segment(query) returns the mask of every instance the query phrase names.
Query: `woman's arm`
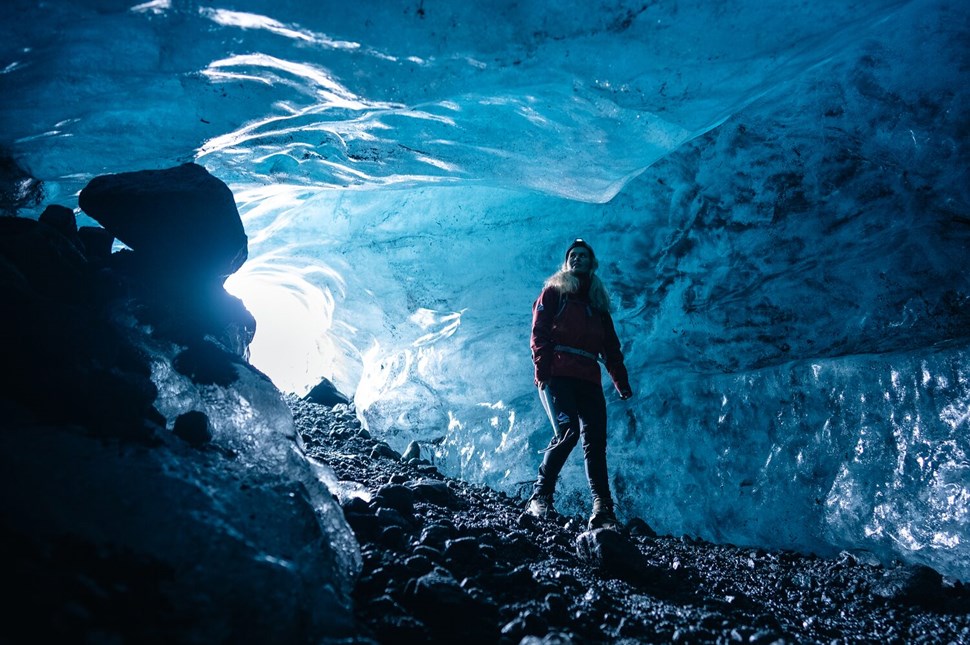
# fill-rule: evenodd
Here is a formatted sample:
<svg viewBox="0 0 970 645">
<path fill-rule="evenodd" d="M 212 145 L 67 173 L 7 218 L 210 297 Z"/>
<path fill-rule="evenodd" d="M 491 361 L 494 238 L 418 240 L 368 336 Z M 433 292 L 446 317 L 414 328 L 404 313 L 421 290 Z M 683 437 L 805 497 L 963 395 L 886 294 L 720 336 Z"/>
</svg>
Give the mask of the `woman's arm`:
<svg viewBox="0 0 970 645">
<path fill-rule="evenodd" d="M 532 356 L 535 367 L 535 382 L 537 386 L 548 381 L 551 376 L 551 369 L 553 358 L 555 342 L 552 336 L 552 330 L 557 308 L 559 304 L 559 292 L 551 286 L 543 289 L 538 298 L 533 305 L 533 313 L 531 337 L 531 344 Z"/>
<path fill-rule="evenodd" d="M 608 312 L 603 312 L 604 334 L 604 349 L 603 354 L 606 361 L 606 368 L 621 399 L 629 399 L 632 395 L 632 390 L 629 383 L 628 374 L 624 362 L 624 358 L 612 318 Z"/>
</svg>

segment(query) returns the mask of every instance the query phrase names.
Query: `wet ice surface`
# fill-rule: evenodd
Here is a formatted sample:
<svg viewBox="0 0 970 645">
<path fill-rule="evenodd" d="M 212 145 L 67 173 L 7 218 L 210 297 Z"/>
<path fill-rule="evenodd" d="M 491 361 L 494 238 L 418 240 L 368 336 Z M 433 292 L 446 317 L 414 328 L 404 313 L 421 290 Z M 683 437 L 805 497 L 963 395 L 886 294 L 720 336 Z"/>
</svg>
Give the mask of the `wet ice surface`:
<svg viewBox="0 0 970 645">
<path fill-rule="evenodd" d="M 886 566 L 861 560 L 845 551 L 836 558 L 715 544 L 685 536 L 656 536 L 646 523 L 636 518 L 625 524 L 619 537 L 585 532 L 585 517 L 560 517 L 541 521 L 522 514 L 524 501 L 486 487 L 447 478 L 419 454 L 406 461 L 384 443 L 372 439 L 347 406 L 325 407 L 288 397 L 307 455 L 331 466 L 339 480 L 338 498 L 361 546 L 365 566 L 354 591 L 360 642 L 402 642 L 408 640 L 520 643 L 599 642 L 672 642 L 828 643 L 870 641 L 901 642 L 966 642 L 970 637 L 970 593 L 964 585 L 922 566 Z M 597 548 L 610 553 L 602 560 L 588 557 Z M 625 544 L 638 551 L 622 555 Z M 577 544 L 592 545 L 581 553 Z"/>
</svg>

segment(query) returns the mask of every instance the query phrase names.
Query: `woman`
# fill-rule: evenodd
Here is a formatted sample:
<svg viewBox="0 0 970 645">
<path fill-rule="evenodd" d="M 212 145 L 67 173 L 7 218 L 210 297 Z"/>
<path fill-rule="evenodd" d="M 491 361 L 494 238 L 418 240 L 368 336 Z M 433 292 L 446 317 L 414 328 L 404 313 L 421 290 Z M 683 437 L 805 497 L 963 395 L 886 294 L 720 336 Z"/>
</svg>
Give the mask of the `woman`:
<svg viewBox="0 0 970 645">
<path fill-rule="evenodd" d="M 629 399 L 632 394 L 619 342 L 610 313 L 609 297 L 602 282 L 595 274 L 598 263 L 592 248 L 583 239 L 577 239 L 568 247 L 562 268 L 545 281 L 543 290 L 533 306 L 531 347 L 539 396 L 553 426 L 554 436 L 544 455 L 526 512 L 539 517 L 553 513 L 553 495 L 557 479 L 569 454 L 582 437 L 586 473 L 593 498 L 593 510 L 588 529 L 618 528 L 609 487 L 606 456 L 606 405 L 598 362 L 602 359 L 621 399 Z"/>
</svg>

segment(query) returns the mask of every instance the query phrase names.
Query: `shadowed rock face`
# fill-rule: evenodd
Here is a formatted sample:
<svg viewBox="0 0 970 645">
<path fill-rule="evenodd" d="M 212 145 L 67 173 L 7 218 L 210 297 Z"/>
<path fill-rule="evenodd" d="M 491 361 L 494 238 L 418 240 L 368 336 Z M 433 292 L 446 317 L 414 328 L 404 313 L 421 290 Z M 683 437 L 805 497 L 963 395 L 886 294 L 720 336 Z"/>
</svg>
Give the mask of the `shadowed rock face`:
<svg viewBox="0 0 970 645">
<path fill-rule="evenodd" d="M 224 279 L 240 268 L 247 258 L 247 240 L 232 193 L 224 183 L 198 164 L 188 163 L 173 168 L 121 173 L 96 177 L 80 193 L 78 202 L 81 209 L 134 251 L 142 264 L 159 281 L 169 280 L 176 283 L 188 280 Z"/>
<path fill-rule="evenodd" d="M 232 193 L 226 185 L 199 165 L 189 163 L 172 168 L 105 175 L 94 178 L 81 192 L 79 202 L 82 209 L 104 226 L 104 230 L 130 247 L 106 258 L 116 272 L 126 278 L 129 291 L 139 299 L 138 318 L 162 335 L 192 347 L 192 358 L 220 360 L 204 349 L 196 347 L 205 337 L 212 337 L 229 352 L 245 358 L 255 331 L 256 321 L 240 300 L 226 292 L 222 285 L 226 277 L 238 270 L 247 258 L 247 239 Z M 209 360 L 211 368 L 205 378 L 232 378 L 212 376 L 219 367 Z M 197 368 L 205 361 L 194 360 Z"/>
<path fill-rule="evenodd" d="M 151 380 L 147 356 L 109 319 L 108 306 L 118 294 L 118 283 L 86 258 L 74 240 L 46 223 L 20 218 L 0 218 L 0 296 L 6 309 L 0 320 L 0 334 L 4 343 L 3 397 L 15 401 L 39 421 L 80 424 L 95 432 L 133 437 L 144 436 L 142 424 L 147 418 L 158 422 L 152 407 L 157 391 Z"/>
<path fill-rule="evenodd" d="M 107 640 L 122 642 L 315 642 L 352 633 L 349 592 L 360 558 L 347 526 L 321 479 L 327 469 L 309 464 L 299 455 L 289 411 L 268 379 L 221 342 L 241 317 L 217 316 L 220 301 L 210 278 L 180 273 L 182 292 L 196 294 L 197 308 L 173 299 L 125 259 L 173 260 L 146 239 L 137 250 L 105 257 L 78 238 L 71 210 L 54 208 L 39 220 L 0 217 L 0 338 L 3 342 L 0 399 L 0 550 L 8 556 L 0 591 L 9 604 L 0 632 L 0 642 Z M 231 266 L 225 259 L 193 258 L 195 267 Z M 172 196 L 159 194 L 159 209 L 173 208 Z M 210 238 L 215 248 L 234 248 L 239 240 L 224 245 Z"/>
</svg>

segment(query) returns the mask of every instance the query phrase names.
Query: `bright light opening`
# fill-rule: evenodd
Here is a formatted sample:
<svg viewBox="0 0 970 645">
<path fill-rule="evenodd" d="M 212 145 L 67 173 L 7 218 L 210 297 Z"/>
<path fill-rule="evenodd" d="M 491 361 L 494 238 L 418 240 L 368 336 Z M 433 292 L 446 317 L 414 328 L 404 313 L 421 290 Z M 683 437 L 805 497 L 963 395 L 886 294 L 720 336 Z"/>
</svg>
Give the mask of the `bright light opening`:
<svg viewBox="0 0 970 645">
<path fill-rule="evenodd" d="M 269 377 L 280 390 L 302 395 L 324 378 L 332 378 L 335 350 L 329 334 L 333 321 L 334 300 L 329 290 L 313 284 L 305 278 L 306 271 L 284 266 L 274 266 L 268 261 L 251 261 L 226 280 L 225 289 L 241 299 L 257 321 L 256 334 L 250 346 L 250 363 Z"/>
</svg>

